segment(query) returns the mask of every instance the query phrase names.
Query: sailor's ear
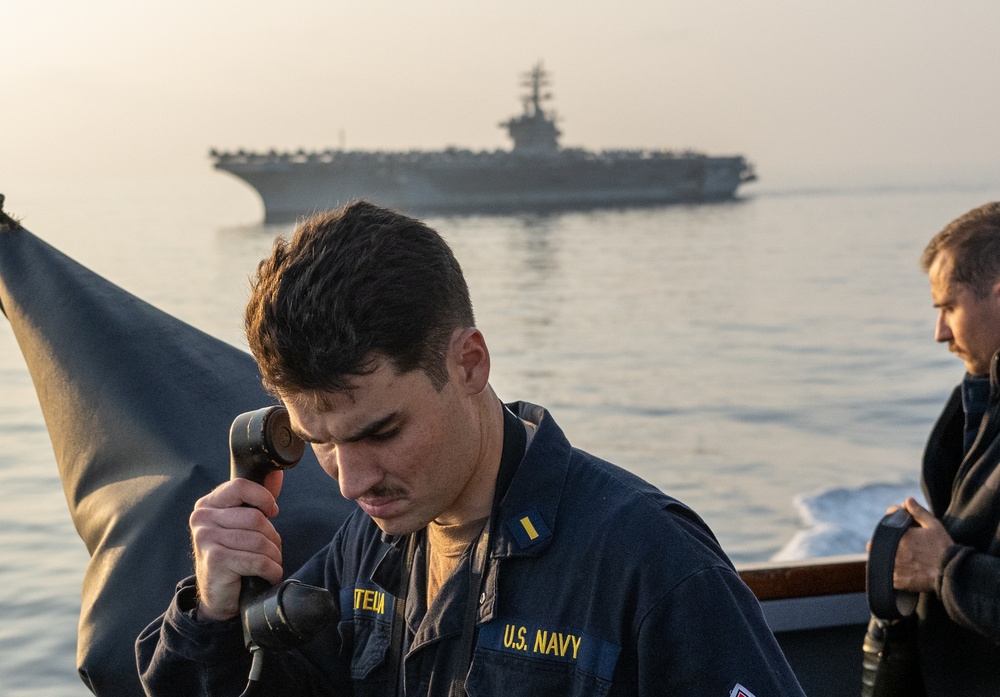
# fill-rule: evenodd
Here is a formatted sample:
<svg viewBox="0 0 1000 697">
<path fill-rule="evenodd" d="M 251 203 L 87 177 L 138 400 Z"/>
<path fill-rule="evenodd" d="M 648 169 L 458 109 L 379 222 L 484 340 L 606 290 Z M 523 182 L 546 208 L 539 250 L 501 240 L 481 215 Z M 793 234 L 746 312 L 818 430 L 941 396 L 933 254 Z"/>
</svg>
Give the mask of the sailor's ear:
<svg viewBox="0 0 1000 697">
<path fill-rule="evenodd" d="M 482 333 L 474 326 L 455 330 L 453 334 L 448 356 L 449 370 L 454 372 L 459 384 L 467 394 L 477 394 L 485 390 L 489 382 L 490 364 L 490 358 L 489 351 Z"/>
</svg>

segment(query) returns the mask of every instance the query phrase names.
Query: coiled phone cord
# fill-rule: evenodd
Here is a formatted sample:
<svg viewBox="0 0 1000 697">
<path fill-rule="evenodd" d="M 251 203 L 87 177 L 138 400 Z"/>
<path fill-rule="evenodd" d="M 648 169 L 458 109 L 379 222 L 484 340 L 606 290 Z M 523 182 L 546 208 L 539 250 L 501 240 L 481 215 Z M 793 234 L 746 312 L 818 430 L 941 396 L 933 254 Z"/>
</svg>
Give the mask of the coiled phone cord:
<svg viewBox="0 0 1000 697">
<path fill-rule="evenodd" d="M 262 672 L 264 660 L 264 651 L 258 647 L 254 647 L 251 651 L 252 655 L 252 662 L 248 679 L 248 683 L 240 697 L 249 697 L 254 691 Z"/>
</svg>

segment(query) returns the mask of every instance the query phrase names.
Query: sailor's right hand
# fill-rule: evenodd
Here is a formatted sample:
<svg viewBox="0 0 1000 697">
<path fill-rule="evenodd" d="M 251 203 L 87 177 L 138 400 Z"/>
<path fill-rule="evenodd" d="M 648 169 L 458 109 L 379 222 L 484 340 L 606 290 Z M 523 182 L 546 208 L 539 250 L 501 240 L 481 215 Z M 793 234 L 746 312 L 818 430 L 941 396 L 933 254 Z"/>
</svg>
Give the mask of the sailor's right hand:
<svg viewBox="0 0 1000 697">
<path fill-rule="evenodd" d="M 242 576 L 258 576 L 273 584 L 279 583 L 283 575 L 280 537 L 269 519 L 278 514 L 276 499 L 281 487 L 281 471 L 269 474 L 264 487 L 246 479 L 234 479 L 224 483 L 197 501 L 189 520 L 193 545 L 198 592 L 198 620 L 223 620 L 237 616 Z"/>
<path fill-rule="evenodd" d="M 909 496 L 903 506 L 912 517 L 915 523 L 902 536 L 896 553 L 893 577 L 894 588 L 914 592 L 935 592 L 943 561 L 948 549 L 955 543 L 943 525 L 932 513 L 913 498 Z"/>
</svg>

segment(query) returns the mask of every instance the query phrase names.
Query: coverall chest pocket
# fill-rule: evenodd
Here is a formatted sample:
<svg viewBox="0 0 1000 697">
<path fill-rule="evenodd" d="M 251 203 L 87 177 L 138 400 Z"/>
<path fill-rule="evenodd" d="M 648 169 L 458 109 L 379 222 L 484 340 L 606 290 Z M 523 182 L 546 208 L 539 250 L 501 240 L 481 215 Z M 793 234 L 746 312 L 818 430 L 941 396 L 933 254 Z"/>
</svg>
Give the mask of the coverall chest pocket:
<svg viewBox="0 0 1000 697">
<path fill-rule="evenodd" d="M 581 632 L 543 628 L 537 624 L 500 619 L 481 626 L 467 683 L 469 697 L 485 697 L 489 695 L 502 695 L 506 697 L 553 695 L 572 697 L 603 696 L 608 694 L 620 651 L 619 647 Z"/>
<path fill-rule="evenodd" d="M 385 663 L 388 655 L 391 636 L 391 622 L 393 614 L 393 597 L 380 590 L 359 588 L 345 590 L 341 592 L 341 607 L 342 615 L 339 629 L 344 640 L 344 647 L 350 647 L 351 676 L 353 680 L 363 680 L 373 677 L 373 672 Z"/>
<path fill-rule="evenodd" d="M 556 695 L 568 697 L 603 697 L 609 693 L 611 681 L 578 670 L 573 666 L 558 662 L 526 658 L 487 651 L 476 650 L 466 686 L 470 697 L 494 697 L 499 694 L 508 697 L 537 697 L 541 695 Z"/>
</svg>

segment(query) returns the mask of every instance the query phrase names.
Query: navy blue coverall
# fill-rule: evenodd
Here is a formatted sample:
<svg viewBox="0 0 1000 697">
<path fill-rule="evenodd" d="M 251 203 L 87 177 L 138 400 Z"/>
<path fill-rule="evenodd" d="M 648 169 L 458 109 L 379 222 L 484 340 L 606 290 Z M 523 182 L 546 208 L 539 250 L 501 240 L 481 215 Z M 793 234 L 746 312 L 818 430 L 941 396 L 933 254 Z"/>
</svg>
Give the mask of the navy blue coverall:
<svg viewBox="0 0 1000 697">
<path fill-rule="evenodd" d="M 519 402 L 508 407 L 537 429 L 492 519 L 494 523 L 487 564 L 475 596 L 476 632 L 467 640 L 474 645 L 464 687 L 472 697 L 644 695 L 777 697 L 803 694 L 749 589 L 743 584 L 706 524 L 691 510 L 634 475 L 572 447 L 550 415 L 541 407 Z M 387 538 L 361 510 L 349 519 L 330 544 L 293 576 L 306 583 L 326 587 L 339 599 L 340 615 L 319 637 L 302 648 L 268 657 L 258 694 L 287 695 L 394 694 L 396 682 L 389 661 L 395 596 L 405 572 L 406 537 Z M 192 618 L 196 594 L 192 578 L 181 583 L 171 607 L 138 638 L 137 657 L 145 688 L 152 695 L 240 694 L 250 665 L 237 620 L 199 623 Z M 466 559 L 446 582 L 430 608 L 423 607 L 423 546 L 416 543 L 408 594 L 401 694 L 447 696 L 457 670 L 465 676 L 462 647 L 471 572 Z"/>
</svg>

